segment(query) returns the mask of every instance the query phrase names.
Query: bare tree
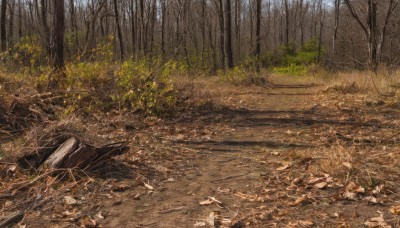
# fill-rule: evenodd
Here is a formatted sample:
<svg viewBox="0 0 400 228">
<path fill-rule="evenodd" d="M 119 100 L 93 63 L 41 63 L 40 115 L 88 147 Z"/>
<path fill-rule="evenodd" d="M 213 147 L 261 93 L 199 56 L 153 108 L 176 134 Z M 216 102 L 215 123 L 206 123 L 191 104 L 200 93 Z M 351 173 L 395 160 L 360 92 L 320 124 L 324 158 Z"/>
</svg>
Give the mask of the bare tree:
<svg viewBox="0 0 400 228">
<path fill-rule="evenodd" d="M 368 64 L 370 69 L 376 70 L 378 64 L 378 60 L 383 50 L 381 50 L 386 38 L 386 31 L 387 25 L 392 14 L 393 10 L 395 10 L 398 5 L 399 1 L 393 0 L 389 0 L 388 6 L 385 14 L 385 18 L 384 23 L 381 27 L 380 31 L 378 32 L 379 29 L 377 24 L 378 4 L 377 0 L 367 0 L 367 14 L 366 21 L 362 21 L 361 12 L 357 12 L 354 7 L 350 0 L 344 0 L 352 16 L 360 26 L 367 40 L 368 44 L 368 53 L 369 51 L 368 60 Z M 380 37 L 378 42 L 378 33 L 380 33 Z"/>
</svg>

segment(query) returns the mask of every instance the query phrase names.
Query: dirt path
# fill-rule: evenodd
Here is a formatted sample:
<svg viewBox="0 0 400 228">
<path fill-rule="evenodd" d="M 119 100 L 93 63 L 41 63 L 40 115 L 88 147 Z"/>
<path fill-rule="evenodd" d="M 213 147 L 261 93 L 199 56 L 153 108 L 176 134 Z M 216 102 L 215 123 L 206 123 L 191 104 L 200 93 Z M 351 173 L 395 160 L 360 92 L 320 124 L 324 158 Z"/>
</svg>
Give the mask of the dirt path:
<svg viewBox="0 0 400 228">
<path fill-rule="evenodd" d="M 113 227 L 193 227 L 197 222 L 199 226 L 204 223 L 209 225 L 210 213 L 219 214 L 226 223 L 230 222 L 234 224 L 235 219 L 252 216 L 258 208 L 267 211 L 283 205 L 278 198 L 269 203 L 266 198 L 262 198 L 259 192 L 277 191 L 276 186 L 270 186 L 270 190 L 264 186 L 265 182 L 276 177 L 277 168 L 284 166 L 283 158 L 295 150 L 308 150 L 316 146 L 316 142 L 311 142 L 295 133 L 311 131 L 315 124 L 320 124 L 310 110 L 312 106 L 311 97 L 318 88 L 312 88 L 278 88 L 237 95 L 236 99 L 243 100 L 244 108 L 234 114 L 230 121 L 211 126 L 213 133 L 211 137 L 186 140 L 173 140 L 173 144 L 179 148 L 184 148 L 184 154 L 182 159 L 175 164 L 178 172 L 172 173 L 168 179 L 156 184 L 152 192 L 143 193 L 139 200 L 132 199 L 135 193 L 129 191 L 122 194 L 120 199 L 128 199 L 121 204 L 112 208 L 112 220 L 106 225 Z M 213 203 L 209 205 L 202 205 L 198 203 L 207 199 L 207 197 L 213 197 L 222 203 Z M 273 221 L 268 221 L 268 215 L 264 214 L 257 218 L 265 221 L 257 224 L 273 224 Z"/>
<path fill-rule="evenodd" d="M 235 87 L 220 93 L 213 99 L 214 103 L 178 112 L 170 119 L 150 117 L 143 120 L 141 116 L 120 112 L 104 113 L 88 118 L 85 127 L 106 141 L 122 141 L 128 139 L 130 149 L 128 153 L 111 160 L 94 173 L 68 172 L 72 179 L 49 188 L 53 180 L 50 176 L 35 186 L 35 192 L 45 194 L 51 190 L 52 198 L 39 209 L 26 213 L 21 223 L 33 227 L 146 227 L 356 227 L 367 223 L 369 227 L 399 227 L 400 201 L 400 165 L 400 135 L 397 130 L 400 126 L 400 105 L 396 99 L 382 101 L 364 94 L 322 93 L 322 86 L 309 87 L 288 85 L 270 89 L 259 87 Z M 13 201 L 4 201 L 4 217 L 13 212 Z M 215 91 L 207 87 L 207 91 Z"/>
</svg>

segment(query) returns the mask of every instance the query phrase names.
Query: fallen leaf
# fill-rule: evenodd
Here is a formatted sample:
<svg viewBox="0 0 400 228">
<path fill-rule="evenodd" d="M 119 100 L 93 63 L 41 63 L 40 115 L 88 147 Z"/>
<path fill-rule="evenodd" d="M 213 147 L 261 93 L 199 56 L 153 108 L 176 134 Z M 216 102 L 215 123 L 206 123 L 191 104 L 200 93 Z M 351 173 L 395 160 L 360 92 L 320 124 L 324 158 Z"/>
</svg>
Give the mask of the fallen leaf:
<svg viewBox="0 0 400 228">
<path fill-rule="evenodd" d="M 375 197 L 371 196 L 367 196 L 369 197 L 365 197 L 364 200 L 366 200 L 368 203 L 373 204 L 378 204 L 382 202 L 378 202 L 378 201 Z"/>
<path fill-rule="evenodd" d="M 194 225 L 194 227 L 202 227 L 206 226 L 206 223 L 204 222 L 196 222 Z"/>
<path fill-rule="evenodd" d="M 275 170 L 277 171 L 281 171 L 285 170 L 290 167 L 290 164 L 286 164 L 286 165 L 280 167 Z"/>
<path fill-rule="evenodd" d="M 383 214 L 382 214 L 378 217 L 371 218 L 363 224 L 367 226 L 367 227 L 376 228 L 374 227 L 387 228 L 391 228 L 392 226 L 386 223 L 386 222 L 383 217 Z"/>
<path fill-rule="evenodd" d="M 291 227 L 295 228 L 300 227 L 310 227 L 314 225 L 315 224 L 311 221 L 306 221 L 300 220 L 295 222 L 290 222 L 285 226 L 287 227 Z"/>
<path fill-rule="evenodd" d="M 290 203 L 289 202 L 289 206 L 297 206 L 301 204 L 310 202 L 310 197 L 309 199 L 308 195 L 304 195 L 300 197 L 295 200 L 294 202 Z"/>
<path fill-rule="evenodd" d="M 73 205 L 77 204 L 77 200 L 76 200 L 73 198 L 69 196 L 65 196 L 64 199 L 64 203 L 68 205 Z"/>
<path fill-rule="evenodd" d="M 353 168 L 352 167 L 352 164 L 348 162 L 344 162 L 342 163 L 343 165 L 344 166 L 349 169 Z"/>
<path fill-rule="evenodd" d="M 374 190 L 373 189 L 372 194 L 376 195 L 380 194 L 383 190 L 384 188 L 384 184 L 379 184 L 381 185 L 376 186 Z"/>
<path fill-rule="evenodd" d="M 6 209 L 12 207 L 14 203 L 11 201 L 7 200 L 4 205 L 4 209 L 5 207 Z"/>
<path fill-rule="evenodd" d="M 200 202 L 198 203 L 201 205 L 210 205 L 214 202 L 209 199 L 208 199 Z"/>
<path fill-rule="evenodd" d="M 357 194 L 358 193 L 350 192 L 345 192 L 343 196 L 344 196 L 345 199 L 352 200 L 354 201 L 358 199 Z"/>
<path fill-rule="evenodd" d="M 306 227 L 310 227 L 311 226 L 315 224 L 311 221 L 305 220 L 306 221 L 301 220 L 297 222 L 299 223 L 299 225 Z"/>
<path fill-rule="evenodd" d="M 210 200 L 219 204 L 222 204 L 222 202 L 218 200 L 214 197 L 208 197 L 209 199 Z"/>
<path fill-rule="evenodd" d="M 100 210 L 94 217 L 98 219 L 104 219 L 104 217 L 101 212 Z"/>
<path fill-rule="evenodd" d="M 116 192 L 123 192 L 129 189 L 131 186 L 125 183 L 122 183 L 118 185 L 113 188 L 113 191 Z"/>
<path fill-rule="evenodd" d="M 390 208 L 390 212 L 393 214 L 398 215 L 400 215 L 400 205 L 396 205 L 398 206 L 394 206 Z"/>
<path fill-rule="evenodd" d="M 324 179 L 325 178 L 315 177 L 311 179 L 308 181 L 308 184 L 313 185 L 323 181 Z"/>
<path fill-rule="evenodd" d="M 326 188 L 328 184 L 325 182 L 321 182 L 316 184 L 313 186 L 319 189 L 323 189 Z"/>
<path fill-rule="evenodd" d="M 148 184 L 144 183 L 143 183 L 146 188 L 150 190 L 154 190 L 154 187 Z"/>
<path fill-rule="evenodd" d="M 356 183 L 350 182 L 346 187 L 346 191 L 356 193 L 365 193 L 365 189 L 361 186 L 354 184 Z"/>
</svg>

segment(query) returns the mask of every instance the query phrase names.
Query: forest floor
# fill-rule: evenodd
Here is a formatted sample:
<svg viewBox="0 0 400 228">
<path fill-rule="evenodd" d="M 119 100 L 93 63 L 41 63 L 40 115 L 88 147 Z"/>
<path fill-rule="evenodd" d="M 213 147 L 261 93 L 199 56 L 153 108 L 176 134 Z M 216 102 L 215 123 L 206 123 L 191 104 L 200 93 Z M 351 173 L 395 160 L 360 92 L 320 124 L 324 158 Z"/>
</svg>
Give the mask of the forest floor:
<svg viewBox="0 0 400 228">
<path fill-rule="evenodd" d="M 286 79 L 270 87 L 238 87 L 219 93 L 219 104 L 206 104 L 198 109 L 182 111 L 170 118 L 159 119 L 153 117 L 142 119 L 127 113 L 121 114 L 97 115 L 85 121 L 85 126 L 100 135 L 116 139 L 129 139 L 130 151 L 108 163 L 96 173 L 78 186 L 62 189 L 49 201 L 34 210 L 28 211 L 20 223 L 32 227 L 190 227 L 353 227 L 364 225 L 368 227 L 398 227 L 400 223 L 400 149 L 400 103 L 395 99 L 384 99 L 372 94 L 325 91 L 326 86 L 314 84 L 300 84 L 295 80 Z M 0 198 L 2 211 L 0 217 L 9 215 L 19 205 L 13 198 L 5 199 Z"/>
</svg>

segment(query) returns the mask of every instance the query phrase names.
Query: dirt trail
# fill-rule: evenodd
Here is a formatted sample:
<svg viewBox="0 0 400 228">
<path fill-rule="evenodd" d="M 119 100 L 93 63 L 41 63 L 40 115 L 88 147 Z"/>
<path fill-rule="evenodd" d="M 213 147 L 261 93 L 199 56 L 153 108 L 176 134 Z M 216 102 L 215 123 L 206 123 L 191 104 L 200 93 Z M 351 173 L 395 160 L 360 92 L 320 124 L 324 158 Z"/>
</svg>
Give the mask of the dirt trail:
<svg viewBox="0 0 400 228">
<path fill-rule="evenodd" d="M 172 121 L 168 130 L 161 134 L 155 133 L 147 138 L 156 138 L 162 146 L 151 147 L 148 151 L 157 150 L 154 154 L 160 153 L 159 158 L 154 161 L 146 180 L 154 189 L 144 186 L 139 186 L 116 194 L 117 198 L 111 199 L 112 203 L 102 209 L 107 213 L 105 227 L 196 227 L 210 227 L 211 222 L 220 223 L 226 227 L 263 227 L 357 226 L 381 215 L 386 219 L 379 225 L 398 224 L 398 219 L 389 212 L 389 208 L 400 201 L 400 197 L 397 193 L 398 173 L 391 171 L 377 171 L 386 167 L 378 164 L 389 162 L 396 152 L 397 139 L 383 147 L 377 140 L 395 134 L 397 124 L 398 108 L 380 107 L 380 101 L 366 107 L 363 95 L 331 95 L 322 99 L 326 95 L 320 94 L 321 86 L 304 87 L 300 86 L 281 86 L 272 89 L 260 88 L 237 91 L 229 96 L 230 104 L 227 109 L 209 112 L 192 120 Z M 346 186 L 353 180 L 365 184 L 365 189 L 356 185 L 352 189 Z M 377 190 L 382 182 L 382 176 L 389 185 L 383 189 Z M 352 193 L 355 188 L 362 192 Z M 356 164 L 359 168 L 347 167 Z M 163 158 L 163 150 L 168 151 Z M 382 149 L 388 151 L 394 151 L 381 153 Z M 360 162 L 365 156 L 366 162 Z"/>
<path fill-rule="evenodd" d="M 124 192 L 120 199 L 129 199 L 121 204 L 112 208 L 112 220 L 106 225 L 112 227 L 194 227 L 195 222 L 205 222 L 212 211 L 218 211 L 224 219 L 234 219 L 251 213 L 257 207 L 263 205 L 269 207 L 275 206 L 277 202 L 270 204 L 244 199 L 245 195 L 257 195 L 263 188 L 259 181 L 272 178 L 278 167 L 282 166 L 279 156 L 275 155 L 288 153 L 294 150 L 306 150 L 315 146 L 312 142 L 296 136 L 288 137 L 288 131 L 296 132 L 297 130 L 308 131 L 307 126 L 313 126 L 313 120 L 296 119 L 310 112 L 310 97 L 318 88 L 279 88 L 259 91 L 255 93 L 236 95 L 235 99 L 241 99 L 246 106 L 235 114 L 229 122 L 213 127 L 214 133 L 210 138 L 186 141 L 177 139 L 174 143 L 177 147 L 185 148 L 186 152 L 183 159 L 177 163 L 176 168 L 179 172 L 155 186 L 155 190 L 150 194 L 141 196 L 139 200 L 133 200 L 133 192 Z M 201 205 L 199 203 L 208 197 L 214 197 L 223 204 Z"/>
</svg>

